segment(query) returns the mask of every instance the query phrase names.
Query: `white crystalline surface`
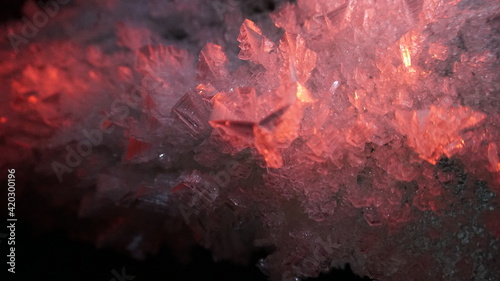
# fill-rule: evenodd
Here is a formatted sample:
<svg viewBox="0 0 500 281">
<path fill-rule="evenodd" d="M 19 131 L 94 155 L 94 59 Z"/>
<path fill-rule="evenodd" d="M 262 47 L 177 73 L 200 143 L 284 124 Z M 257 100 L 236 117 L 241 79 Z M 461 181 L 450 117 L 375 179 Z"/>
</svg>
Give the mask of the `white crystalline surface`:
<svg viewBox="0 0 500 281">
<path fill-rule="evenodd" d="M 217 6 L 201 0 L 179 1 L 147 1 L 139 3 L 111 1 L 79 1 L 65 7 L 29 40 L 16 42 L 26 29 L 21 22 L 3 23 L 1 41 L 0 166 L 24 169 L 43 180 L 33 184 L 27 181 L 22 193 L 41 196 L 48 206 L 33 218 L 51 215 L 46 225 L 70 218 L 84 220 L 95 228 L 91 232 L 75 226 L 66 229 L 75 236 L 94 241 L 97 245 L 125 249 L 138 259 L 168 245 L 183 259 L 192 245 L 198 244 L 211 250 L 215 259 L 246 263 L 255 249 L 270 249 L 258 265 L 273 281 L 312 277 L 349 263 L 355 273 L 379 280 L 457 280 L 499 280 L 500 202 L 500 4 L 493 0 L 432 0 L 370 1 L 297 0 L 292 3 L 278 1 L 273 12 L 250 14 L 262 1 L 219 1 Z M 31 2 L 24 10 L 28 19 L 38 7 Z"/>
</svg>

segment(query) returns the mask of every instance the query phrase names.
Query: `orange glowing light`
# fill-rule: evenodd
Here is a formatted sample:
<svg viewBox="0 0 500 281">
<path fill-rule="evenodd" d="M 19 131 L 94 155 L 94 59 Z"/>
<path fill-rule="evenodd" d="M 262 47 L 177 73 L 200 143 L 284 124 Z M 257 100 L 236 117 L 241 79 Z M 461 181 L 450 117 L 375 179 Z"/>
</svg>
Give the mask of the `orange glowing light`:
<svg viewBox="0 0 500 281">
<path fill-rule="evenodd" d="M 33 104 L 36 104 L 38 102 L 38 98 L 34 96 L 30 96 L 28 99 L 28 103 L 29 102 Z"/>
<path fill-rule="evenodd" d="M 487 152 L 487 156 L 491 167 L 494 172 L 499 172 L 500 170 L 500 161 L 499 159 L 497 145 L 494 143 L 490 143 L 488 146 Z"/>
<path fill-rule="evenodd" d="M 49 78 L 49 79 L 54 80 L 58 79 L 59 74 L 58 73 L 58 69 L 52 66 L 49 66 L 47 70 L 47 74 Z"/>
<path fill-rule="evenodd" d="M 408 70 L 411 73 L 415 73 L 417 69 L 412 64 L 412 54 L 414 55 L 417 50 L 421 49 L 422 39 L 420 33 L 416 30 L 412 30 L 407 33 L 401 37 L 396 46 L 400 45 L 399 46 L 400 51 L 403 64 Z"/>
<path fill-rule="evenodd" d="M 98 77 L 98 76 L 95 71 L 90 70 L 88 74 L 89 74 L 89 77 L 93 79 L 97 79 Z"/>
<path fill-rule="evenodd" d="M 465 147 L 465 142 L 460 135 L 461 130 L 472 127 L 481 121 L 486 117 L 483 113 L 473 111 L 466 107 L 446 108 L 431 106 L 429 110 L 423 110 L 410 112 L 400 111 L 396 111 L 396 117 L 400 131 L 409 136 L 408 140 L 409 144 L 420 155 L 418 156 L 432 164 L 436 164 L 437 160 L 444 154 L 450 158 Z M 490 154 L 495 156 L 495 153 Z"/>
<path fill-rule="evenodd" d="M 311 96 L 309 91 L 300 83 L 297 83 L 297 92 L 296 94 L 298 99 L 303 103 L 313 103 L 314 101 L 313 97 Z"/>
<path fill-rule="evenodd" d="M 400 48 L 404 65 L 406 66 L 404 67 L 410 67 L 412 63 L 411 62 L 411 56 L 409 48 L 403 45 L 400 45 Z"/>
</svg>

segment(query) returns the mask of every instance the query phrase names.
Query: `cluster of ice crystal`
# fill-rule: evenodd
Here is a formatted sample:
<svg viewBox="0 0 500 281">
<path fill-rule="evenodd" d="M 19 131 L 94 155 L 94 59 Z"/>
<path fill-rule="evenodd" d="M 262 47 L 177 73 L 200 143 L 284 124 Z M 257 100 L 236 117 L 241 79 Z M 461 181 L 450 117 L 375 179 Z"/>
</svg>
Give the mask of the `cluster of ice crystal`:
<svg viewBox="0 0 500 281">
<path fill-rule="evenodd" d="M 500 276 L 499 258 L 500 130 L 500 4 L 493 0 L 362 0 L 358 1 L 306 0 L 282 3 L 268 15 L 256 16 L 247 12 L 254 3 L 218 1 L 223 6 L 196 1 L 148 1 L 143 5 L 105 1 L 95 8 L 91 2 L 77 1 L 60 12 L 67 25 L 60 27 L 56 16 L 31 42 L 12 48 L 13 34 L 21 34 L 26 27 L 14 22 L 1 27 L 7 36 L 0 51 L 3 92 L 0 105 L 1 166 L 19 164 L 29 168 L 45 180 L 23 191 L 42 195 L 55 209 L 66 208 L 68 217 L 78 217 L 92 225 L 96 233 L 88 233 L 77 227 L 68 227 L 75 235 L 130 252 L 140 258 L 166 244 L 177 251 L 182 259 L 193 242 L 212 250 L 215 260 L 226 259 L 245 263 L 255 248 L 273 249 L 257 265 L 274 280 L 293 280 L 297 277 L 316 277 L 319 273 L 349 263 L 356 273 L 381 280 L 443 280 L 494 280 Z M 78 211 L 70 204 L 80 202 Z"/>
</svg>

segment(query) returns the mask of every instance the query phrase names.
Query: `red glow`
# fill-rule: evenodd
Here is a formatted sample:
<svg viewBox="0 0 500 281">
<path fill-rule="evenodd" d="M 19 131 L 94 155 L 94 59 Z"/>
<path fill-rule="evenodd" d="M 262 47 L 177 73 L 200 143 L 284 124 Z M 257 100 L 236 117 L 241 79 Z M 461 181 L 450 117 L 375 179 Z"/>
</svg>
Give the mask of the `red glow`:
<svg viewBox="0 0 500 281">
<path fill-rule="evenodd" d="M 69 5 L 64 18 L 56 18 L 18 51 L 0 49 L 2 82 L 6 94 L 1 95 L 0 140 L 0 163 L 23 166 L 55 186 L 44 183 L 37 192 L 56 202 L 55 209 L 70 205 L 73 216 L 78 201 L 79 215 L 95 216 L 110 223 L 110 231 L 100 233 L 99 242 L 115 242 L 134 253 L 158 248 L 172 232 L 191 230 L 196 242 L 212 250 L 216 259 L 239 259 L 240 250 L 251 253 L 250 244 L 275 250 L 261 264 L 274 280 L 314 277 L 321 271 L 344 262 L 378 280 L 401 280 L 411 270 L 421 273 L 416 279 L 442 278 L 472 280 L 491 250 L 488 243 L 499 237 L 500 151 L 498 88 L 498 6 L 493 1 L 389 0 L 332 1 L 328 0 L 273 1 L 287 3 L 245 20 L 253 5 L 268 1 L 207 0 L 151 1 L 143 5 L 112 0 L 113 10 L 95 5 L 96 13 L 82 13 L 83 1 Z M 143 218 L 151 212 L 169 227 L 168 231 L 150 224 Z M 213 3 L 239 3 L 215 18 Z M 24 31 L 20 22 L 4 26 L 10 33 Z M 463 264 L 465 277 L 459 275 L 454 264 Z M 66 188 L 77 182 L 78 190 Z"/>
<path fill-rule="evenodd" d="M 125 158 L 128 162 L 129 161 L 136 156 L 152 147 L 151 146 L 151 144 L 147 143 L 141 141 L 131 137 L 130 139 L 129 137 L 129 142 L 127 152 Z"/>
</svg>

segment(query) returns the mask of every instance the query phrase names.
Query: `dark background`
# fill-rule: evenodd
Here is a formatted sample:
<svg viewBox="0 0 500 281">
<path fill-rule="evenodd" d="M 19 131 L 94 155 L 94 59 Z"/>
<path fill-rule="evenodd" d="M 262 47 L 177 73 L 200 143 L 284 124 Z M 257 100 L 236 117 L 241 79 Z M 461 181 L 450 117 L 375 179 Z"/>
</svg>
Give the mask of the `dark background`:
<svg viewBox="0 0 500 281">
<path fill-rule="evenodd" d="M 51 232 L 40 235 L 35 235 L 33 229 L 19 221 L 16 230 L 16 274 L 1 275 L 8 277 L 1 280 L 49 280 L 53 281 L 66 280 L 78 281 L 82 280 L 96 280 L 111 281 L 114 277 L 111 271 L 115 269 L 120 275 L 124 267 L 127 276 L 135 276 L 134 281 L 152 281 L 161 280 L 170 281 L 213 280 L 250 281 L 267 280 L 266 276 L 255 266 L 251 265 L 247 267 L 239 266 L 226 262 L 213 263 L 210 252 L 201 248 L 193 249 L 193 261 L 187 265 L 180 265 L 166 249 L 162 249 L 159 254 L 142 261 L 136 260 L 107 249 L 97 249 L 92 245 L 72 240 L 63 232 Z M 329 274 L 323 275 L 319 278 L 308 280 L 370 280 L 367 278 L 363 279 L 354 275 L 347 267 L 343 270 L 334 270 Z M 2 249 L 1 254 L 4 258 L 8 252 L 7 239 L 2 238 L 0 245 Z M 260 258 L 258 252 L 254 257 L 253 265 Z M 4 263 L 4 273 L 8 269 Z"/>
</svg>

